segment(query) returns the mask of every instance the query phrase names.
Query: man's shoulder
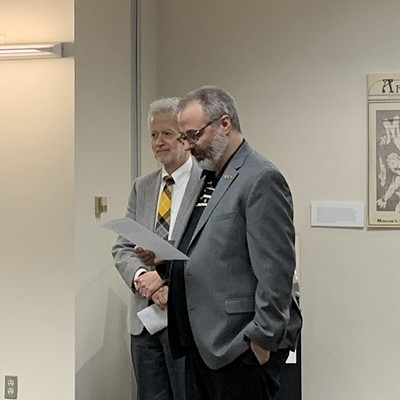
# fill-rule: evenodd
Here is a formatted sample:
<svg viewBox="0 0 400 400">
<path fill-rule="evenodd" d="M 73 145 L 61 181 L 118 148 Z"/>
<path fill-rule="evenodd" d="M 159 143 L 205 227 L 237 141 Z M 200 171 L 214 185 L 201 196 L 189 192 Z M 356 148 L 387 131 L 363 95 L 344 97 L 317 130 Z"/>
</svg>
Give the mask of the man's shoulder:
<svg viewBox="0 0 400 400">
<path fill-rule="evenodd" d="M 159 168 L 155 170 L 150 172 L 150 173 L 137 177 L 134 181 L 136 184 L 137 185 L 148 184 L 152 182 L 156 182 L 157 180 L 161 175 L 162 170 L 163 169 Z"/>
<path fill-rule="evenodd" d="M 244 168 L 249 168 L 252 172 L 257 173 L 268 170 L 277 171 L 279 170 L 273 162 L 246 143 L 246 145 L 243 150 L 245 155 L 243 165 Z"/>
</svg>

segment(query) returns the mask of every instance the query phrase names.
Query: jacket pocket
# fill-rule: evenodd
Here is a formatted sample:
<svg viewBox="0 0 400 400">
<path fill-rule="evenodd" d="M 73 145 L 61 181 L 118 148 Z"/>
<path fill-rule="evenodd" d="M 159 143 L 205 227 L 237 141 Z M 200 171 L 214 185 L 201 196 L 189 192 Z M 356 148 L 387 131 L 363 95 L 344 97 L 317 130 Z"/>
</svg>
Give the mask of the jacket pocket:
<svg viewBox="0 0 400 400">
<path fill-rule="evenodd" d="M 234 298 L 225 300 L 225 309 L 228 314 L 241 313 L 254 312 L 254 308 L 255 304 L 254 297 L 243 297 L 239 298 Z"/>
</svg>

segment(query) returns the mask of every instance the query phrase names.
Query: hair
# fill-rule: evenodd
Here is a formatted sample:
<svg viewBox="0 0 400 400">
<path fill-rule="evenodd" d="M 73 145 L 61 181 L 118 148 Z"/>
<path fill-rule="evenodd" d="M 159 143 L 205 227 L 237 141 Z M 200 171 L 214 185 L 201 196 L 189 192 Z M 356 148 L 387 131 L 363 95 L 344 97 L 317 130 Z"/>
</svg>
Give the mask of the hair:
<svg viewBox="0 0 400 400">
<path fill-rule="evenodd" d="M 152 118 L 157 115 L 164 114 L 170 114 L 176 116 L 178 112 L 178 106 L 181 99 L 177 97 L 170 98 L 163 98 L 152 102 L 149 107 L 147 122 L 150 128 L 150 123 Z"/>
<path fill-rule="evenodd" d="M 228 115 L 230 117 L 232 126 L 236 131 L 241 132 L 241 129 L 235 99 L 227 92 L 215 86 L 204 86 L 190 92 L 181 99 L 178 108 L 178 112 L 183 111 L 191 102 L 198 101 L 202 105 L 204 116 L 209 120 L 217 119 L 224 115 Z"/>
</svg>

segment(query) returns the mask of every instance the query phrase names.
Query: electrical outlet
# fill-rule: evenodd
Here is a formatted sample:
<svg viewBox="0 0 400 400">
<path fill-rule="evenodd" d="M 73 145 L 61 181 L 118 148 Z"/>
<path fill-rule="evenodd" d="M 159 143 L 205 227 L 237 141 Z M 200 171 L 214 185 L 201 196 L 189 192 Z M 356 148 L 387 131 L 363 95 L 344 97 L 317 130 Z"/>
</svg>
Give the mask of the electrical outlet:
<svg viewBox="0 0 400 400">
<path fill-rule="evenodd" d="M 18 377 L 16 376 L 5 376 L 5 391 L 4 398 L 7 399 L 17 399 L 18 391 Z"/>
</svg>

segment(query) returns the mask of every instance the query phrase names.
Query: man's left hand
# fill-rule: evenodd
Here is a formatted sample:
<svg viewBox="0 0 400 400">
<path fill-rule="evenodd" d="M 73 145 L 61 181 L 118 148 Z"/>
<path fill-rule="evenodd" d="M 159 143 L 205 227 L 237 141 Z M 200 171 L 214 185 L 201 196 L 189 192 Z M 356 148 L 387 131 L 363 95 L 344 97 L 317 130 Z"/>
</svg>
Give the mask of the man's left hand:
<svg viewBox="0 0 400 400">
<path fill-rule="evenodd" d="M 168 301 L 168 286 L 163 286 L 153 294 L 151 298 L 156 305 L 162 310 L 165 309 Z"/>
<path fill-rule="evenodd" d="M 250 347 L 260 364 L 260 365 L 264 364 L 268 362 L 270 357 L 270 351 L 263 348 L 255 343 L 251 341 L 250 342 Z"/>
<path fill-rule="evenodd" d="M 160 277 L 156 271 L 150 271 L 140 275 L 135 281 L 137 288 L 138 293 L 145 298 L 150 299 L 153 294 L 164 285 L 165 281 Z"/>
</svg>

